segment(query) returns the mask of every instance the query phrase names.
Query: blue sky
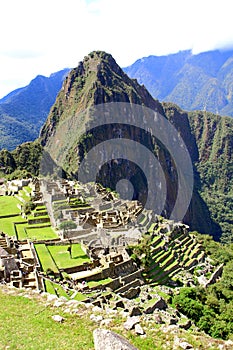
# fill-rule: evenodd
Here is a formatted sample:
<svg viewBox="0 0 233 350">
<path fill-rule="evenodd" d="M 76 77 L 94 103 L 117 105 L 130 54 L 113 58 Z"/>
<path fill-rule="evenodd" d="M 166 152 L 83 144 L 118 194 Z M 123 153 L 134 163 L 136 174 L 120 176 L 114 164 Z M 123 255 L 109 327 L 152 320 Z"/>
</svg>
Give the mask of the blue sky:
<svg viewBox="0 0 233 350">
<path fill-rule="evenodd" d="M 230 0 L 139 0 L 19 0 L 0 1 L 0 31 L 1 35 L 0 56 L 0 98 L 16 88 L 26 85 L 38 74 L 46 75 L 67 67 L 75 67 L 82 58 L 92 50 L 104 50 L 112 54 L 120 66 L 130 65 L 137 59 L 150 55 L 161 55 L 175 52 L 186 49 L 192 49 L 194 53 L 225 47 L 233 47 L 232 5 Z"/>
</svg>

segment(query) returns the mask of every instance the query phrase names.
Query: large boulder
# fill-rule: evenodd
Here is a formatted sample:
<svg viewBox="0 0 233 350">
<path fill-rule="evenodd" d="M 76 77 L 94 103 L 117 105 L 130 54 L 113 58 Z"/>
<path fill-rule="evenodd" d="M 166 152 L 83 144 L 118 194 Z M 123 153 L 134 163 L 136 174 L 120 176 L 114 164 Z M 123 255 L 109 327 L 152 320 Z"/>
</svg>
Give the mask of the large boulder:
<svg viewBox="0 0 233 350">
<path fill-rule="evenodd" d="M 137 306 L 132 306 L 129 310 L 129 315 L 130 317 L 134 316 L 138 316 L 142 315 L 142 313 L 139 307 Z"/>
<path fill-rule="evenodd" d="M 138 316 L 131 316 L 133 317 L 128 317 L 125 323 L 124 322 L 124 327 L 126 330 L 130 330 L 134 328 L 136 324 L 138 324 L 140 321 L 140 317 Z"/>
<path fill-rule="evenodd" d="M 101 329 L 95 329 L 93 333 L 95 350 L 139 350 L 132 345 L 124 338 L 118 334 L 115 333 L 109 330 Z"/>
<path fill-rule="evenodd" d="M 128 299 L 132 299 L 136 297 L 140 294 L 140 287 L 135 287 L 137 288 L 132 287 L 130 288 L 123 293 L 121 293 L 121 297 L 122 295 L 123 297 Z"/>
<path fill-rule="evenodd" d="M 149 305 L 146 306 L 144 310 L 144 313 L 149 314 L 154 312 L 156 310 L 154 309 L 165 310 L 167 307 L 167 305 L 164 299 L 160 297 L 156 298 L 158 299 L 154 299 L 150 300 L 150 301 Z"/>
</svg>

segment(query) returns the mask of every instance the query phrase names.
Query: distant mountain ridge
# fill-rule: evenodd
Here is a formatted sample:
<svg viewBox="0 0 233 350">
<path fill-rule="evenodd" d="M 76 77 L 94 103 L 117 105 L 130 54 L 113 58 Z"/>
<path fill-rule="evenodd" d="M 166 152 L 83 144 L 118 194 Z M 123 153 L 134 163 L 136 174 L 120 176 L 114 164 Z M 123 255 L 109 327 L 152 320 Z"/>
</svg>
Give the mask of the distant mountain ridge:
<svg viewBox="0 0 233 350">
<path fill-rule="evenodd" d="M 51 107 L 55 101 L 57 93 L 61 88 L 64 79 L 70 69 L 65 69 L 58 72 L 54 73 L 47 77 L 40 75 L 33 79 L 28 86 L 14 90 L 6 96 L 0 100 L 0 149 L 5 148 L 9 150 L 13 150 L 17 146 L 24 142 L 34 140 L 38 137 L 40 129 L 45 121 Z"/>
<path fill-rule="evenodd" d="M 122 69 L 129 77 L 137 79 L 140 84 L 144 84 L 153 97 L 163 101 L 172 102 L 177 104 L 186 111 L 197 110 L 203 110 L 210 111 L 216 114 L 233 116 L 233 51 L 211 51 L 193 55 L 190 50 L 164 56 L 151 56 L 140 59 L 130 66 Z M 46 119 L 65 78 L 70 69 L 65 69 L 59 72 L 54 73 L 49 77 L 45 77 L 40 75 L 33 79 L 28 86 L 14 90 L 6 96 L 0 99 L 0 149 L 7 148 L 5 149 L 12 150 L 21 143 L 34 140 L 38 137 L 40 130 Z"/>
<path fill-rule="evenodd" d="M 151 56 L 140 59 L 130 66 L 123 69 L 131 78 L 136 78 L 140 84 L 144 84 L 153 96 L 161 101 L 172 102 L 177 104 L 183 109 L 188 111 L 193 110 L 205 110 L 222 115 L 233 116 L 233 51 L 220 51 L 218 50 L 205 52 L 194 55 L 190 50 L 162 56 Z"/>
</svg>

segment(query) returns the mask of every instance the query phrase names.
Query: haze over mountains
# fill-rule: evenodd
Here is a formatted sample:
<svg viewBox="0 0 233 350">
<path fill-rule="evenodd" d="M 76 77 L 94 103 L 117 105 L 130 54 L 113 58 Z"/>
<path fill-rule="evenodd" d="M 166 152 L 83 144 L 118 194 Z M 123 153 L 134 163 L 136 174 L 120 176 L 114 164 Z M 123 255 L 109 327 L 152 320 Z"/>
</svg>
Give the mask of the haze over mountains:
<svg viewBox="0 0 233 350">
<path fill-rule="evenodd" d="M 29 85 L 15 90 L 0 100 L 0 149 L 7 148 L 5 149 L 13 150 L 18 145 L 24 142 L 34 140 L 38 137 L 40 129 L 45 121 L 51 107 L 55 101 L 57 93 L 61 89 L 62 83 L 69 70 L 68 68 L 50 75 L 50 77 L 46 77 L 39 75 L 31 81 Z"/>
<path fill-rule="evenodd" d="M 193 110 L 204 110 L 223 115 L 233 116 L 233 51 L 216 51 L 203 52 L 197 55 L 192 55 L 191 51 L 183 51 L 165 56 L 151 56 L 140 59 L 130 66 L 123 69 L 131 78 L 136 78 L 140 84 L 144 84 L 153 96 L 161 101 L 166 101 L 176 103 L 182 108 L 188 111 Z M 70 69 L 66 69 L 55 73 L 49 77 L 37 76 L 28 86 L 16 90 L 6 96 L 0 100 L 0 149 L 5 148 L 12 151 L 16 146 L 26 141 L 31 141 L 38 137 L 40 129 L 45 121 L 59 91 L 63 81 L 69 70 Z"/>
<path fill-rule="evenodd" d="M 182 51 L 175 54 L 164 56 L 150 56 L 138 60 L 132 65 L 123 70 L 132 78 L 136 78 L 140 84 L 144 84 L 153 96 L 161 101 L 166 101 L 175 103 L 185 110 L 204 110 L 212 112 L 216 114 L 233 116 L 233 51 L 220 51 L 216 50 L 193 55 L 191 51 Z"/>
</svg>

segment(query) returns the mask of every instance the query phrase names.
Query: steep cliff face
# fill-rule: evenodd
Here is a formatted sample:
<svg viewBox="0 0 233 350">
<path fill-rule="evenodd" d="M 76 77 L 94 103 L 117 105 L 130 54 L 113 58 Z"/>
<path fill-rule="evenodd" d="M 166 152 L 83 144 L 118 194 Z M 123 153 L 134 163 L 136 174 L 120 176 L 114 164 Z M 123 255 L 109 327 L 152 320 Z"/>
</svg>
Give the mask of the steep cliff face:
<svg viewBox="0 0 233 350">
<path fill-rule="evenodd" d="M 210 211 L 212 219 L 220 224 L 222 232 L 222 241 L 233 241 L 233 216 L 232 212 L 233 208 L 233 120 L 229 117 L 221 117 L 205 112 L 190 112 L 188 116 L 191 128 L 198 147 L 198 158 L 195 163 L 200 177 L 199 186 L 201 195 L 208 207 Z"/>
<path fill-rule="evenodd" d="M 56 128 L 57 123 L 62 121 L 71 116 L 77 114 L 91 106 L 109 102 L 121 102 L 132 103 L 146 106 L 153 109 L 161 109 L 159 102 L 153 99 L 149 92 L 135 80 L 130 79 L 117 64 L 111 55 L 101 51 L 91 53 L 85 57 L 83 61 L 79 63 L 78 67 L 72 70 L 66 79 L 53 107 L 41 132 L 41 138 L 44 144 L 49 136 L 53 133 L 53 129 Z"/>
<path fill-rule="evenodd" d="M 138 105 L 147 107 L 165 117 L 177 130 L 177 135 L 181 135 L 185 143 L 193 164 L 194 184 L 193 196 L 184 221 L 190 225 L 193 230 L 212 234 L 215 238 L 219 238 L 221 231 L 217 224 L 211 219 L 208 207 L 199 193 L 202 185 L 197 166 L 199 158 L 200 148 L 196 140 L 195 127 L 190 122 L 190 116 L 175 105 L 167 103 L 161 104 L 151 96 L 144 86 L 139 85 L 136 80 L 129 78 L 116 63 L 112 56 L 104 52 L 97 51 L 90 54 L 72 71 L 66 79 L 46 122 L 41 132 L 41 142 L 47 149 L 56 133 L 60 135 L 56 140 L 63 148 L 54 147 L 54 151 L 59 159 L 64 170 L 69 174 L 77 177 L 80 164 L 84 158 L 93 148 L 107 140 L 111 139 L 118 140 L 120 131 L 121 138 L 134 141 L 134 145 L 130 148 L 128 160 L 118 156 L 103 164 L 96 177 L 104 186 L 115 189 L 119 180 L 126 178 L 133 184 L 133 199 L 138 199 L 144 204 L 151 190 L 146 177 L 141 168 L 146 168 L 149 176 L 156 177 L 155 169 L 149 166 L 146 157 L 141 161 L 140 167 L 131 160 L 136 152 L 135 145 L 139 143 L 147 148 L 157 159 L 161 167 L 166 184 L 166 195 L 164 206 L 161 214 L 169 217 L 174 208 L 178 190 L 178 173 L 175 162 L 160 138 L 159 133 L 154 137 L 146 131 L 143 120 L 139 126 L 133 125 L 127 120 L 112 125 L 106 124 L 91 128 L 85 134 L 85 126 L 92 123 L 92 119 L 96 117 L 84 112 L 93 107 L 113 102 L 127 103 L 131 105 Z M 68 129 L 67 120 L 72 120 Z M 97 159 L 93 159 L 94 164 Z"/>
</svg>

